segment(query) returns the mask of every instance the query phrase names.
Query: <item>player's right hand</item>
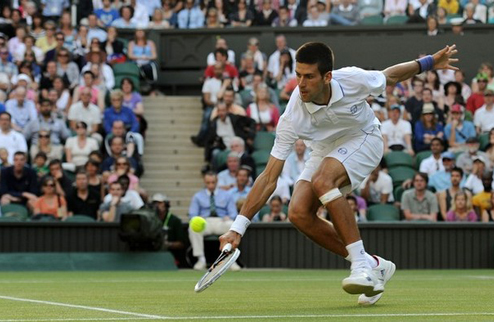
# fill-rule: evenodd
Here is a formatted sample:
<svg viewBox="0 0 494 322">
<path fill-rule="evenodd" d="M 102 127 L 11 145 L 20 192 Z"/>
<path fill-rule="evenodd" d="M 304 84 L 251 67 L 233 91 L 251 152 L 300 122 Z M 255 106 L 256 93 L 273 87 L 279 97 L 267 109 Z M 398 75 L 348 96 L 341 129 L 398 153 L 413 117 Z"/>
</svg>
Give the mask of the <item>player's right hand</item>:
<svg viewBox="0 0 494 322">
<path fill-rule="evenodd" d="M 229 231 L 219 237 L 220 243 L 220 252 L 226 244 L 230 243 L 232 246 L 232 250 L 236 249 L 239 246 L 242 236 L 236 232 L 229 230 Z"/>
</svg>

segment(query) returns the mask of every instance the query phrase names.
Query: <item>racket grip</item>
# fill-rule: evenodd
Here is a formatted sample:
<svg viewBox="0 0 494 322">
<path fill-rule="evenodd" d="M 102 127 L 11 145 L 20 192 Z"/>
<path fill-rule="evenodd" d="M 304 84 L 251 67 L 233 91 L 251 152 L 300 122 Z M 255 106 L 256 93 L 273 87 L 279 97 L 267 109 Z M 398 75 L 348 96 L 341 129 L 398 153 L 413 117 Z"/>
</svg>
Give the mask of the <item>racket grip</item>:
<svg viewBox="0 0 494 322">
<path fill-rule="evenodd" d="M 232 246 L 231 243 L 228 243 L 223 247 L 222 252 L 230 252 L 232 250 Z"/>
</svg>

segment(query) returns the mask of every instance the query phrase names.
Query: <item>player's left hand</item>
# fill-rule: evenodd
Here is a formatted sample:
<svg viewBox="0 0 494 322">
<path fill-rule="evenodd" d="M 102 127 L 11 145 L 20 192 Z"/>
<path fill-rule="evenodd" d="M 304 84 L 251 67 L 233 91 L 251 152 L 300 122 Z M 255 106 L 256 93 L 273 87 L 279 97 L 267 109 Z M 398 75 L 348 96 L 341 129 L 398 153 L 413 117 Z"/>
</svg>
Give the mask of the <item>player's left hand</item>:
<svg viewBox="0 0 494 322">
<path fill-rule="evenodd" d="M 460 61 L 456 58 L 450 58 L 454 55 L 457 54 L 458 50 L 456 49 L 456 45 L 449 46 L 449 45 L 437 52 L 433 55 L 434 61 L 434 69 L 446 69 L 459 70 L 459 68 L 450 64 Z"/>
</svg>

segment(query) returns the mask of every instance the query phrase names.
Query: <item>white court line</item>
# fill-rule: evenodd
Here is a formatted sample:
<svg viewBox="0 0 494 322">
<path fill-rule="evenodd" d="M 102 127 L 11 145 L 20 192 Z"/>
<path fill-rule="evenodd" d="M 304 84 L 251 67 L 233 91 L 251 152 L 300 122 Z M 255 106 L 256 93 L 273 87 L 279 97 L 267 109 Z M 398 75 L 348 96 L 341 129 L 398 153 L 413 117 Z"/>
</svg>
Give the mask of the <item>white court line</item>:
<svg viewBox="0 0 494 322">
<path fill-rule="evenodd" d="M 44 304 L 49 305 L 66 307 L 82 309 L 105 312 L 110 313 L 115 313 L 125 315 L 131 315 L 137 317 L 153 319 L 167 319 L 168 317 L 131 312 L 117 310 L 95 307 L 69 304 L 56 302 L 45 301 L 28 299 L 20 298 L 5 296 L 0 296 L 0 299 L 10 300 L 15 301 L 26 302 L 40 304 Z"/>
<path fill-rule="evenodd" d="M 59 322 L 76 321 L 124 321 L 129 320 L 133 321 L 138 320 L 150 320 L 150 318 L 144 318 L 134 317 L 130 318 L 124 317 L 126 318 L 119 317 L 121 318 L 50 318 L 22 319 L 14 319 L 0 320 L 0 322 L 54 322 L 61 321 Z"/>
</svg>

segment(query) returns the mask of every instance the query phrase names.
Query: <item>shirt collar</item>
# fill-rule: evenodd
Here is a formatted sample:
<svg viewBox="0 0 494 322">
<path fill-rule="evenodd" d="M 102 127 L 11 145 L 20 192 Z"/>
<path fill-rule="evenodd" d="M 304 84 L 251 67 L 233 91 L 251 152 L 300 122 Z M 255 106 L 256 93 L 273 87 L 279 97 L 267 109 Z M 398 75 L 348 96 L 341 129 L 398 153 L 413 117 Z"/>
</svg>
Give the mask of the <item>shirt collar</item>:
<svg viewBox="0 0 494 322">
<path fill-rule="evenodd" d="M 318 105 L 312 102 L 304 103 L 306 107 L 306 108 L 310 114 L 313 114 L 322 108 L 327 107 L 329 107 L 334 104 L 340 100 L 344 97 L 344 93 L 339 83 L 334 79 L 332 79 L 330 83 L 331 87 L 331 97 L 330 101 L 328 105 Z"/>
</svg>

